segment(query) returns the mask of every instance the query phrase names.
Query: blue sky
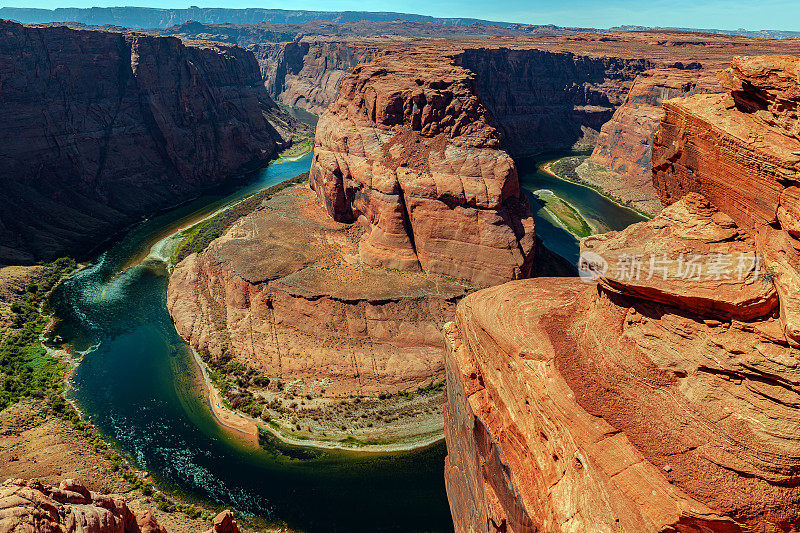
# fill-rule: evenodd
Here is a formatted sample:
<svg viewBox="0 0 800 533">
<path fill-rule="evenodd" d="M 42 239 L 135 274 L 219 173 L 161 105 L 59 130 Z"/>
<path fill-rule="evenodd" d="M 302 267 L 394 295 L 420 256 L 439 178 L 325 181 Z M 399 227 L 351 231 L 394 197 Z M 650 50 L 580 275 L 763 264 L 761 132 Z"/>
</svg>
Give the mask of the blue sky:
<svg viewBox="0 0 800 533">
<path fill-rule="evenodd" d="M 544 0 L 405 0 L 401 2 L 394 0 L 308 0 L 294 2 L 267 0 L 25 0 L 0 0 L 0 6 L 35 7 L 77 7 L 129 5 L 178 8 L 193 5 L 204 7 L 252 7 L 321 10 L 355 10 L 408 12 L 444 17 L 471 17 L 492 20 L 571 26 L 606 27 L 623 24 L 655 26 L 677 26 L 731 29 L 744 28 L 749 30 L 768 29 L 800 30 L 800 0 Z"/>
</svg>

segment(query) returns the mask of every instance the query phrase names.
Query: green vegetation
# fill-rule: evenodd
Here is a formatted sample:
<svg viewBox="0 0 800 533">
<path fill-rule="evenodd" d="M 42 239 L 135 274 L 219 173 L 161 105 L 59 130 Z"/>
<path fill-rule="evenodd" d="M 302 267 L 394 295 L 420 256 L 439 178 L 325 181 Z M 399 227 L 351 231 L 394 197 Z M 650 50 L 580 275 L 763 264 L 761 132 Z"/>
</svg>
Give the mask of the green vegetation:
<svg viewBox="0 0 800 533">
<path fill-rule="evenodd" d="M 75 269 L 76 265 L 72 259 L 61 258 L 48 265 L 38 284 L 30 284 L 11 306 L 14 315 L 0 345 L 0 411 L 10 405 L 26 398 L 33 398 L 44 400 L 57 414 L 66 415 L 71 412 L 63 398 L 64 378 L 66 371 L 66 363 L 48 354 L 41 344 L 40 337 L 49 319 L 39 311 L 49 292 L 64 275 Z"/>
<path fill-rule="evenodd" d="M 584 182 L 577 173 L 576 168 L 588 159 L 589 155 L 577 155 L 565 157 L 554 162 L 550 166 L 550 170 L 559 177 L 566 180 L 576 182 L 583 184 Z"/>
<path fill-rule="evenodd" d="M 564 180 L 572 182 L 592 189 L 601 195 L 633 211 L 647 219 L 651 219 L 653 216 L 640 210 L 634 206 L 620 198 L 610 193 L 601 187 L 581 177 L 578 173 L 576 169 L 586 162 L 589 173 L 606 172 L 611 172 L 604 167 L 588 159 L 590 154 L 584 154 L 582 155 L 568 156 L 552 162 L 549 166 L 550 171 L 558 177 Z"/>
<path fill-rule="evenodd" d="M 220 236 L 240 218 L 251 213 L 273 195 L 286 188 L 303 182 L 308 179 L 308 173 L 304 173 L 296 177 L 263 190 L 247 198 L 241 202 L 209 218 L 182 232 L 180 236 L 182 240 L 171 257 L 171 264 L 175 265 L 193 253 L 198 253 L 206 249 L 211 242 Z"/>
<path fill-rule="evenodd" d="M 146 496 L 151 498 L 163 512 L 181 511 L 192 517 L 200 515 L 196 506 L 176 502 L 158 491 L 150 481 L 142 477 L 120 453 L 106 443 L 93 425 L 81 420 L 76 410 L 64 397 L 68 364 L 64 361 L 49 354 L 41 344 L 41 336 L 50 319 L 41 310 L 44 303 L 50 292 L 63 277 L 74 270 L 77 266 L 74 260 L 65 257 L 48 264 L 37 283 L 29 284 L 10 306 L 14 315 L 5 331 L 0 332 L 0 411 L 20 401 L 31 400 L 44 409 L 46 413 L 72 424 L 73 428 L 82 434 L 97 454 L 110 462 L 112 470 L 116 472 L 135 489 L 139 489 Z"/>
<path fill-rule="evenodd" d="M 548 213 L 564 226 L 567 230 L 578 238 L 586 237 L 593 234 L 594 230 L 590 224 L 584 219 L 579 210 L 564 200 L 548 189 L 542 189 L 534 192 L 538 199 L 544 203 L 544 207 Z"/>
</svg>

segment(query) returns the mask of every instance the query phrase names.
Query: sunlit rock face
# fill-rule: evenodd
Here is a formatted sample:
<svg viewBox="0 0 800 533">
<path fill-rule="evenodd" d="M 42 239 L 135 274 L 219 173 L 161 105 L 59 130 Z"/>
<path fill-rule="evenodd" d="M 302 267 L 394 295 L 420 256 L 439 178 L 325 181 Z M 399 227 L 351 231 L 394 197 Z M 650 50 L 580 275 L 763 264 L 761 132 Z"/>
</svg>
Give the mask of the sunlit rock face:
<svg viewBox="0 0 800 533">
<path fill-rule="evenodd" d="M 455 322 L 447 326 L 446 485 L 457 531 L 791 532 L 800 530 L 800 490 L 795 480 L 800 466 L 796 316 L 797 247 L 794 208 L 798 155 L 795 108 L 800 84 L 795 57 L 738 58 L 720 78 L 728 93 L 669 100 L 654 146 L 655 185 L 666 207 L 660 216 L 615 233 L 589 237 L 581 242 L 587 276 L 582 279 L 541 279 L 516 281 L 474 293 L 458 303 Z M 690 257 L 700 266 L 687 272 Z"/>
<path fill-rule="evenodd" d="M 360 259 L 366 264 L 446 275 L 486 285 L 525 277 L 530 273 L 534 244 L 534 225 L 527 199 L 521 194 L 515 163 L 502 147 L 499 134 L 476 93 L 473 74 L 440 55 L 421 52 L 390 56 L 358 68 L 342 81 L 339 96 L 320 119 L 317 129 L 310 184 L 331 217 L 342 222 L 360 221 L 368 230 L 359 244 Z"/>
<path fill-rule="evenodd" d="M 670 204 L 689 192 L 699 192 L 753 236 L 780 298 L 780 318 L 788 341 L 793 345 L 800 343 L 800 278 L 797 271 L 800 262 L 797 224 L 798 172 L 800 165 L 800 139 L 797 110 L 800 93 L 798 74 L 798 58 L 790 56 L 762 56 L 734 60 L 730 68 L 720 73 L 720 82 L 729 92 L 671 100 L 664 103 L 665 115 L 655 142 L 653 163 L 654 183 L 663 203 Z"/>
</svg>

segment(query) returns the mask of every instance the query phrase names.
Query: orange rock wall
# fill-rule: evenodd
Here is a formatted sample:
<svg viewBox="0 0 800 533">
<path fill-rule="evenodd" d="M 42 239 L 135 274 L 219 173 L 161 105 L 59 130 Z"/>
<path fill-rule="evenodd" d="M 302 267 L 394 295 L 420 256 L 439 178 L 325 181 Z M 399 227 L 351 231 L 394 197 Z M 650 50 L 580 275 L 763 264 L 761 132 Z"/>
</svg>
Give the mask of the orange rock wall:
<svg viewBox="0 0 800 533">
<path fill-rule="evenodd" d="M 321 116 L 317 129 L 310 184 L 333 219 L 346 222 L 361 220 L 370 228 L 360 245 L 360 257 L 366 264 L 446 275 L 487 285 L 524 277 L 530 273 L 534 243 L 533 221 L 527 199 L 520 192 L 516 167 L 510 156 L 501 148 L 499 132 L 492 125 L 487 111 L 475 94 L 473 75 L 440 55 L 416 54 L 384 57 L 359 68 L 343 80 L 337 101 Z"/>
<path fill-rule="evenodd" d="M 653 141 L 663 114 L 662 103 L 668 99 L 700 93 L 714 92 L 719 89 L 714 74 L 703 69 L 683 70 L 672 68 L 659 68 L 645 71 L 637 77 L 622 105 L 615 111 L 613 117 L 602 126 L 598 140 L 590 159 L 601 166 L 624 175 L 624 186 L 615 188 L 613 193 L 625 201 L 632 198 L 641 199 L 643 191 L 649 199 L 659 198 L 652 183 L 651 161 Z"/>
</svg>

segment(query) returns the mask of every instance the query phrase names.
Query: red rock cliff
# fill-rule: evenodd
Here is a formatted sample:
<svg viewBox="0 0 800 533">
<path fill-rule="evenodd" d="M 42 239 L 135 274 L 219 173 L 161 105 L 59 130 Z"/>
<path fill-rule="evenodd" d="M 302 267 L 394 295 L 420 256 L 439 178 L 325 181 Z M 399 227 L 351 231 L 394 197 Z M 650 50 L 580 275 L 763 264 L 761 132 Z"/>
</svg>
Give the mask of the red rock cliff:
<svg viewBox="0 0 800 533">
<path fill-rule="evenodd" d="M 796 482 L 800 444 L 797 430 L 799 406 L 796 339 L 793 330 L 795 246 L 791 194 L 797 116 L 795 112 L 799 83 L 796 57 L 738 59 L 721 79 L 729 94 L 694 96 L 665 102 L 666 114 L 655 142 L 654 165 L 658 190 L 667 206 L 658 217 L 616 233 L 584 238 L 585 267 L 599 275 L 599 283 L 586 284 L 576 279 L 544 279 L 516 281 L 472 294 L 459 303 L 454 323 L 447 326 L 446 485 L 457 531 L 793 532 L 800 531 L 800 491 Z M 698 257 L 704 270 L 686 275 L 686 257 Z M 669 258 L 648 276 L 648 257 Z M 733 258 L 726 271 L 712 260 Z M 632 258 L 646 261 L 640 271 Z"/>
<path fill-rule="evenodd" d="M 731 68 L 720 73 L 720 82 L 730 92 L 722 94 L 701 95 L 664 102 L 665 114 L 655 141 L 653 163 L 654 183 L 663 203 L 670 204 L 689 192 L 701 193 L 756 237 L 767 271 L 774 277 L 781 304 L 780 316 L 787 337 L 794 346 L 800 344 L 800 269 L 798 218 L 800 151 L 797 110 L 800 99 L 799 59 L 791 56 L 763 56 L 733 60 Z"/>
<path fill-rule="evenodd" d="M 503 148 L 516 157 L 534 155 L 550 150 L 561 150 L 592 143 L 597 132 L 610 118 L 622 101 L 636 75 L 653 66 L 647 58 L 623 58 L 608 54 L 599 57 L 569 52 L 540 50 L 529 44 L 530 48 L 513 49 L 503 48 L 467 48 L 456 56 L 456 63 L 474 73 L 479 97 L 490 113 L 494 122 L 501 134 Z"/>
<path fill-rule="evenodd" d="M 601 183 L 604 190 L 648 213 L 655 214 L 660 210 L 660 202 L 652 182 L 651 160 L 653 141 L 663 114 L 662 106 L 663 100 L 699 93 L 707 93 L 719 90 L 715 75 L 698 65 L 697 69 L 660 68 L 646 71 L 638 76 L 623 103 L 614 113 L 613 117 L 602 126 L 597 142 L 590 159 L 594 162 L 621 175 L 618 183 Z"/>
<path fill-rule="evenodd" d="M 314 41 L 308 42 L 259 43 L 251 47 L 260 65 L 267 89 L 276 101 L 287 105 L 300 107 L 320 115 L 336 98 L 341 79 L 358 64 L 372 59 L 378 52 L 369 46 L 357 43 Z"/>
<path fill-rule="evenodd" d="M 0 118 L 2 122 L 0 156 L 3 160 L 0 193 L 0 262 L 24 262 L 87 250 L 138 217 L 195 195 L 200 189 L 219 183 L 235 171 L 264 164 L 284 141 L 264 115 L 278 113 L 263 86 L 258 66 L 252 53 L 233 46 L 207 43 L 184 44 L 179 39 L 138 34 L 72 30 L 64 27 L 30 27 L 4 21 L 0 23 Z"/>
<path fill-rule="evenodd" d="M 362 221 L 368 229 L 359 246 L 360 259 L 367 264 L 443 274 L 484 284 L 492 284 L 529 275 L 534 247 L 533 221 L 527 199 L 521 194 L 514 160 L 502 149 L 499 135 L 477 95 L 473 74 L 440 55 L 422 52 L 391 56 L 360 67 L 342 81 L 338 98 L 321 117 L 317 129 L 310 184 L 332 218 L 341 222 Z"/>
</svg>

